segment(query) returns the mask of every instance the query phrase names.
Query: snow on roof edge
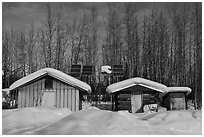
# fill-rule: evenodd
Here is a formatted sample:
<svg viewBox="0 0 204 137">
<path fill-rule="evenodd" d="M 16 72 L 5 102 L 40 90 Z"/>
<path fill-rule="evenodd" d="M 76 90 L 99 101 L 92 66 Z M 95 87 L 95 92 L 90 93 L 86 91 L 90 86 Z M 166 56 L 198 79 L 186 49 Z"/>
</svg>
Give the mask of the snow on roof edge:
<svg viewBox="0 0 204 137">
<path fill-rule="evenodd" d="M 112 89 L 108 88 L 110 85 L 107 87 L 106 91 L 109 93 L 113 93 L 124 89 L 137 85 L 134 83 L 129 85 L 113 90 L 115 91 L 111 91 L 111 90 Z M 107 91 L 107 90 L 108 90 L 109 91 Z"/>
<path fill-rule="evenodd" d="M 12 84 L 11 84 L 9 88 L 11 89 L 9 90 L 13 90 L 29 82 L 30 81 L 35 79 L 47 73 L 45 70 L 46 69 L 43 69 L 39 70 L 24 77 L 16 81 Z"/>
<path fill-rule="evenodd" d="M 162 92 L 162 93 L 167 91 L 167 86 L 164 85 L 160 83 L 145 79 L 144 78 L 136 77 L 137 78 L 132 78 L 125 80 L 115 83 L 114 83 L 110 85 L 106 88 L 106 92 L 111 93 L 119 91 L 135 85 L 139 85 L 152 89 L 157 91 Z"/>
<path fill-rule="evenodd" d="M 30 81 L 35 79 L 45 74 L 47 74 L 53 77 L 70 85 L 75 86 L 84 90 L 88 92 L 89 93 L 91 93 L 91 87 L 87 84 L 86 83 L 75 78 L 58 70 L 51 68 L 44 68 L 40 70 L 39 70 L 24 77 L 20 79 L 15 82 L 10 86 L 10 90 L 13 90 L 25 84 Z"/>
<path fill-rule="evenodd" d="M 161 100 L 167 93 L 178 92 L 186 92 L 186 95 L 190 94 L 192 90 L 190 89 L 192 88 L 186 87 L 167 87 L 167 92 L 161 94 L 160 96 Z"/>
<path fill-rule="evenodd" d="M 187 94 L 191 93 L 192 89 L 191 91 L 191 88 L 187 87 L 168 87 L 167 90 L 167 92 L 178 92 L 176 91 L 183 92 L 187 92 Z"/>
</svg>

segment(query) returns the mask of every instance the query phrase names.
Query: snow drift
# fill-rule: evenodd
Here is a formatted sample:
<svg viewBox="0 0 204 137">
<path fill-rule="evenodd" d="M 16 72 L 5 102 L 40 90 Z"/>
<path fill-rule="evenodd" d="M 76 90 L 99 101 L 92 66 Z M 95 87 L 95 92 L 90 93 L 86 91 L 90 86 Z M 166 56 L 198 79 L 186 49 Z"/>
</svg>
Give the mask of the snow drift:
<svg viewBox="0 0 204 137">
<path fill-rule="evenodd" d="M 66 108 L 50 108 L 36 107 L 32 107 L 30 108 L 24 108 L 8 110 L 3 110 L 2 113 L 2 133 L 5 134 L 24 134 L 24 133 L 50 124 L 72 113 L 70 109 Z"/>
<path fill-rule="evenodd" d="M 187 110 L 179 111 L 171 111 L 161 112 L 145 115 L 134 115 L 126 111 L 115 112 L 97 109 L 91 109 L 83 110 L 76 112 L 72 113 L 66 109 L 40 109 L 28 108 L 26 109 L 22 109 L 11 111 L 3 111 L 3 134 L 21 134 L 44 135 L 51 135 L 55 134 L 70 135 L 74 134 L 87 135 L 126 135 L 133 134 L 152 135 L 167 134 L 165 135 L 175 134 L 179 135 L 180 134 L 202 134 L 202 111 L 191 111 Z"/>
</svg>

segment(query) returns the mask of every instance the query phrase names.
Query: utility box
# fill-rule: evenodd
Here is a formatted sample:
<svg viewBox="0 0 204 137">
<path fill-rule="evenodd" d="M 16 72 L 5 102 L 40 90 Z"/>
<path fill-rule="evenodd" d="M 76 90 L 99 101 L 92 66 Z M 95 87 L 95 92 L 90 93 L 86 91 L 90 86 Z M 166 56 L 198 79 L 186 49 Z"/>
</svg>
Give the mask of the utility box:
<svg viewBox="0 0 204 137">
<path fill-rule="evenodd" d="M 167 89 L 167 93 L 165 93 L 161 94 L 162 100 L 162 106 L 167 108 L 167 110 L 183 110 L 188 109 L 187 106 L 187 96 L 191 91 L 191 89 L 187 87 L 168 87 Z"/>
</svg>

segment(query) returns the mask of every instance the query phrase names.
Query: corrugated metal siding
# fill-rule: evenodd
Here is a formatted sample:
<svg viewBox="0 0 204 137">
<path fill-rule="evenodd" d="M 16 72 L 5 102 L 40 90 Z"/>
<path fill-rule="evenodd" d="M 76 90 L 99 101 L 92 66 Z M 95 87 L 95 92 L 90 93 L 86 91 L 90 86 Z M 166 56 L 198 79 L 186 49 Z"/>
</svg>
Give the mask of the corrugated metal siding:
<svg viewBox="0 0 204 137">
<path fill-rule="evenodd" d="M 58 82 L 56 80 L 56 94 L 55 94 L 57 98 L 56 103 L 58 108 L 61 107 L 60 104 L 60 100 L 61 98 L 59 90 L 60 90 L 60 86 Z M 54 88 L 54 87 L 53 86 L 53 88 Z"/>
<path fill-rule="evenodd" d="M 26 107 L 29 107 L 29 91 L 28 86 L 25 87 L 25 91 L 26 97 L 25 95 L 26 101 Z"/>
<path fill-rule="evenodd" d="M 18 92 L 19 90 L 18 95 L 18 108 L 21 108 L 22 106 L 22 93 L 19 88 Z"/>
<path fill-rule="evenodd" d="M 53 84 L 53 89 L 57 90 L 56 91 L 56 98 L 55 96 L 56 102 L 56 107 L 60 108 L 67 107 L 71 109 L 72 111 L 76 111 L 79 110 L 79 90 L 70 86 L 67 85 L 58 81 L 55 81 L 54 79 Z"/>
<path fill-rule="evenodd" d="M 60 92 L 61 98 L 60 102 L 61 104 L 61 108 L 65 107 L 63 106 L 64 102 L 64 98 L 63 89 L 64 84 L 60 83 Z"/>
<path fill-rule="evenodd" d="M 55 91 L 55 107 L 59 108 L 66 107 L 70 108 L 73 111 L 78 111 L 80 107 L 79 90 L 66 84 L 54 79 L 53 80 L 53 89 L 51 89 Z M 21 88 L 19 88 L 18 97 L 18 106 L 19 108 L 24 107 L 32 107 L 39 106 L 42 100 L 42 91 L 45 92 L 46 92 L 45 88 L 45 79 L 41 79 L 28 85 Z"/>
<path fill-rule="evenodd" d="M 63 89 L 65 94 L 64 93 L 64 98 L 65 106 L 63 106 L 67 108 L 68 106 L 68 94 L 66 93 L 68 93 L 66 89 Z M 66 87 L 66 86 L 65 85 L 65 87 Z"/>
<path fill-rule="evenodd" d="M 26 107 L 26 100 L 25 87 L 23 87 L 22 90 L 22 107 Z"/>
<path fill-rule="evenodd" d="M 75 98 L 76 94 L 75 96 L 75 90 L 72 89 L 71 91 L 72 93 L 72 111 L 75 111 Z"/>
<path fill-rule="evenodd" d="M 79 109 L 79 90 L 76 90 L 75 94 L 76 92 L 76 97 L 75 95 L 76 99 L 75 98 L 76 103 L 75 105 L 76 107 L 76 111 L 80 110 Z"/>
<path fill-rule="evenodd" d="M 37 82 L 33 82 L 35 83 L 32 83 L 33 87 L 34 101 L 33 99 L 34 105 L 35 106 L 37 106 L 37 91 L 38 89 Z"/>
<path fill-rule="evenodd" d="M 72 100 L 71 96 L 72 98 L 72 94 L 71 90 L 69 90 L 68 95 L 68 108 L 70 108 L 71 110 L 72 106 Z"/>
</svg>

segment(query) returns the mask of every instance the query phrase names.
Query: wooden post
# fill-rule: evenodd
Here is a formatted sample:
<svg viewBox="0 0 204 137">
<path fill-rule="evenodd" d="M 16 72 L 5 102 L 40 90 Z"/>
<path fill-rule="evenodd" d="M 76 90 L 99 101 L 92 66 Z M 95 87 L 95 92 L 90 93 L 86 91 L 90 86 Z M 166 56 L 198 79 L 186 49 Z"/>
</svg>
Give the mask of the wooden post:
<svg viewBox="0 0 204 137">
<path fill-rule="evenodd" d="M 197 109 L 197 86 L 195 86 L 194 101 L 194 107 L 196 111 Z"/>
<path fill-rule="evenodd" d="M 186 92 L 184 98 L 185 96 L 185 104 L 186 110 L 188 110 L 188 106 L 187 101 L 188 103 L 187 96 L 187 95 Z"/>
</svg>

